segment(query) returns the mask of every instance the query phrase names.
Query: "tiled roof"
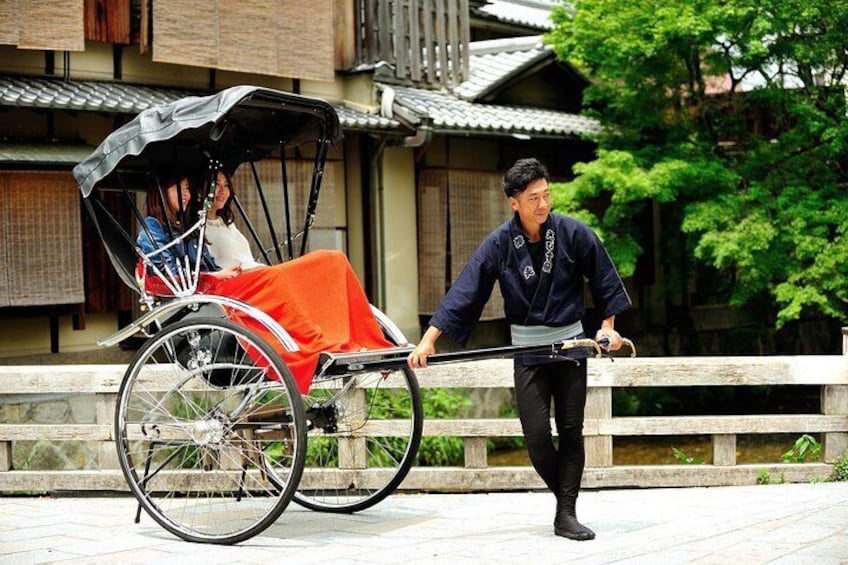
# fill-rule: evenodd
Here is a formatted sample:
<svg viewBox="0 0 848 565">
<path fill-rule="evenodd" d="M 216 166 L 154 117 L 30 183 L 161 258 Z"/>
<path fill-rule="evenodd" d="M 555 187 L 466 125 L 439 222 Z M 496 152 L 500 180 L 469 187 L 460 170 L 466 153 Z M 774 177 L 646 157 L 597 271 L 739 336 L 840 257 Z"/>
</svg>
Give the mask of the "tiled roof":
<svg viewBox="0 0 848 565">
<path fill-rule="evenodd" d="M 541 36 L 511 38 L 472 42 L 469 46 L 469 78 L 453 89 L 454 94 L 465 100 L 474 100 L 484 95 L 521 71 L 548 57 L 554 58 L 552 49 L 542 43 Z"/>
<path fill-rule="evenodd" d="M 400 123 L 396 120 L 379 115 L 369 114 L 338 105 L 333 104 L 343 129 L 347 129 L 360 131 L 389 130 L 394 130 L 400 128 Z"/>
<path fill-rule="evenodd" d="M 447 93 L 402 87 L 392 87 L 395 92 L 395 102 L 410 110 L 419 116 L 429 118 L 432 122 L 433 131 L 441 133 L 474 133 L 482 135 L 528 135 L 532 137 L 556 137 L 600 132 L 600 124 L 592 119 L 564 112 L 528 107 L 495 105 L 467 102 Z"/>
<path fill-rule="evenodd" d="M 541 30 L 549 30 L 554 27 L 550 19 L 550 13 L 556 5 L 563 4 L 558 0 L 489 0 L 488 3 L 476 10 L 477 14 L 488 19 L 492 19 L 502 23 L 525 26 Z"/>
<path fill-rule="evenodd" d="M 86 81 L 67 81 L 42 77 L 0 76 L 0 106 L 96 111 L 135 114 L 156 105 L 172 102 L 176 99 L 191 95 L 206 94 L 161 87 L 152 87 L 112 82 Z M 377 115 L 368 114 L 339 105 L 334 105 L 343 128 L 357 130 L 395 130 L 401 125 L 395 120 Z"/>
<path fill-rule="evenodd" d="M 2 143 L 0 147 L 0 164 L 56 165 L 65 165 L 72 166 L 77 164 L 89 155 L 94 148 L 86 145 L 32 144 L 8 144 Z"/>
</svg>

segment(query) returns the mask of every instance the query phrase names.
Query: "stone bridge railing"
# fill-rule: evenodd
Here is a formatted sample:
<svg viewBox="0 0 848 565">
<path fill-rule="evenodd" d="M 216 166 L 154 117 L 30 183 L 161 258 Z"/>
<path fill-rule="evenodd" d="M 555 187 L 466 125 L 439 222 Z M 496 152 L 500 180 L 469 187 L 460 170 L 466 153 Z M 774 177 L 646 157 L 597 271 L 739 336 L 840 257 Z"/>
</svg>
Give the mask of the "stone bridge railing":
<svg viewBox="0 0 848 565">
<path fill-rule="evenodd" d="M 791 483 L 829 476 L 832 462 L 848 450 L 848 356 L 624 358 L 590 361 L 585 428 L 587 466 L 582 485 L 587 488 L 616 487 L 703 486 L 754 484 L 762 472 Z M 124 367 L 113 365 L 0 367 L 0 493 L 98 490 L 117 491 L 128 490 L 117 464 L 113 433 L 114 404 Z M 612 417 L 612 390 L 618 387 L 758 386 L 762 385 L 817 386 L 821 392 L 820 414 L 802 414 L 648 417 Z M 486 446 L 488 438 L 521 436 L 519 420 L 511 418 L 442 419 L 425 418 L 424 435 L 462 437 L 465 446 L 463 467 L 414 467 L 400 489 L 436 491 L 508 490 L 544 487 L 531 467 L 489 467 Z M 712 465 L 614 465 L 612 444 L 617 436 L 666 436 L 708 435 L 712 437 Z M 736 451 L 738 435 L 773 434 L 816 434 L 823 444 L 821 463 L 794 463 L 737 464 Z M 422 388 L 512 388 L 511 360 L 491 360 L 429 368 L 418 373 Z M 90 456 L 83 469 L 33 470 L 13 463 L 13 448 L 17 442 L 83 442 Z M 73 408 L 73 403 L 89 398 L 88 423 L 68 423 L 35 418 L 38 423 L 14 417 L 15 407 L 57 397 Z"/>
</svg>

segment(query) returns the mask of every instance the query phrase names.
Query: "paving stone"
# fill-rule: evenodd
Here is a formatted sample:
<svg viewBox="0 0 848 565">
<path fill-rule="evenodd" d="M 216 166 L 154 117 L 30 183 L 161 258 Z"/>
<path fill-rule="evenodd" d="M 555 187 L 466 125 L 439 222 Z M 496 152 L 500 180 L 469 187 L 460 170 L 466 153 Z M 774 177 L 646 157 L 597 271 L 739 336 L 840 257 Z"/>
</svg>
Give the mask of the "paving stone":
<svg viewBox="0 0 848 565">
<path fill-rule="evenodd" d="M 266 532 L 233 547 L 186 543 L 166 531 L 144 514 L 140 524 L 133 523 L 136 505 L 131 497 L 52 498 L 24 497 L 0 498 L 0 563 L 76 562 L 81 563 L 280 563 L 411 564 L 424 563 L 579 563 L 583 564 L 694 563 L 702 565 L 733 563 L 818 564 L 848 564 L 848 482 L 765 486 L 591 491 L 581 493 L 578 509 L 581 520 L 598 532 L 595 541 L 577 542 L 555 536 L 552 531 L 554 505 L 550 494 L 538 492 L 394 495 L 369 510 L 353 515 L 316 513 L 292 505 Z"/>
</svg>

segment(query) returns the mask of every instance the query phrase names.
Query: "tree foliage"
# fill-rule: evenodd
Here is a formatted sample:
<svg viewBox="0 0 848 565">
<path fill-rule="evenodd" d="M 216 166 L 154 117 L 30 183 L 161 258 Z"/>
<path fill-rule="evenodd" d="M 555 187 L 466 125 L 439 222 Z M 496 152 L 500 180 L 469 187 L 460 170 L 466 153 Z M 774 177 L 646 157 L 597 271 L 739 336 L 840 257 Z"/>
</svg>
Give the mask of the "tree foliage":
<svg viewBox="0 0 848 565">
<path fill-rule="evenodd" d="M 648 203 L 660 203 L 664 237 L 675 238 L 680 257 L 693 257 L 727 281 L 729 301 L 736 304 L 768 304 L 778 326 L 811 311 L 844 318 L 848 304 L 848 124 L 845 110 L 848 90 L 848 3 L 833 0 L 580 0 L 554 10 L 555 29 L 546 37 L 560 57 L 584 72 L 593 82 L 583 95 L 588 111 L 606 126 L 598 138 L 598 160 L 576 165 L 574 181 L 553 187 L 557 207 L 580 216 L 600 231 L 624 274 L 632 274 L 643 247 L 635 226 Z"/>
</svg>

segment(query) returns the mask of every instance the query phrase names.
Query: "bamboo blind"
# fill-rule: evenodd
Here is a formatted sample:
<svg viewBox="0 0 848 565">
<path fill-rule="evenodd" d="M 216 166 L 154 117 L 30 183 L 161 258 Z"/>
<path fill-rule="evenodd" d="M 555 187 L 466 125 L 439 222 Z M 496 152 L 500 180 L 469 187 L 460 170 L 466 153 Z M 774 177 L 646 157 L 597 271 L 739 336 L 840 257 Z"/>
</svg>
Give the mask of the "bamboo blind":
<svg viewBox="0 0 848 565">
<path fill-rule="evenodd" d="M 419 214 L 418 231 L 419 253 L 419 309 L 421 314 L 433 314 L 446 291 L 446 246 L 447 224 L 447 190 L 448 176 L 445 170 L 424 169 L 418 179 L 417 207 Z"/>
<path fill-rule="evenodd" d="M 510 216 L 510 210 L 501 188 L 501 174 L 492 172 L 451 170 L 449 176 L 449 187 L 452 255 L 451 264 L 454 279 L 458 276 L 465 264 L 487 235 Z M 503 299 L 497 284 L 481 316 L 482 320 L 503 318 Z"/>
<path fill-rule="evenodd" d="M 82 248 L 82 231 L 80 217 L 79 193 L 76 184 L 69 172 L 40 172 L 0 172 L 5 219 L 2 228 L 5 244 L 5 273 L 0 270 L 4 282 L 0 283 L 0 305 L 15 306 L 30 306 L 81 303 L 85 300 L 84 294 Z M 6 298 L 2 298 L 4 283 Z"/>
<path fill-rule="evenodd" d="M 17 0 L 15 9 L 17 13 L 17 47 L 23 49 L 37 49 L 67 51 L 84 51 L 84 0 Z"/>
<path fill-rule="evenodd" d="M 17 45 L 18 41 L 18 10 L 17 8 L 18 0 L 0 0 L 0 44 L 5 45 Z"/>
<path fill-rule="evenodd" d="M 510 216 L 510 209 L 502 193 L 500 175 L 494 172 L 424 169 L 420 175 L 418 192 L 420 217 L 419 226 L 420 277 L 419 284 L 419 302 L 421 313 L 432 314 L 446 292 L 446 279 L 451 282 L 456 279 L 470 257 L 485 237 Z M 496 284 L 492 295 L 481 316 L 481 320 L 503 319 L 503 299 L 499 288 Z M 447 272 L 447 239 L 448 202 L 450 213 L 450 272 Z"/>
<path fill-rule="evenodd" d="M 243 164 L 233 177 L 235 192 L 270 256 L 273 260 L 275 253 L 272 249 L 272 240 L 257 191 L 253 174 L 249 164 Z M 273 222 L 278 241 L 283 242 L 286 236 L 285 211 L 282 180 L 282 170 L 278 160 L 269 159 L 257 162 L 257 170 Z M 303 229 L 312 177 L 313 162 L 309 160 L 295 160 L 287 162 L 288 189 L 291 206 L 292 237 Z M 335 229 L 335 219 L 336 169 L 329 160 L 325 166 L 320 195 L 314 223 L 310 230 Z M 249 240 L 255 257 L 261 258 L 261 254 L 249 234 L 238 213 L 235 212 L 236 225 Z M 297 239 L 294 246 L 294 256 L 299 253 L 301 240 Z"/>
<path fill-rule="evenodd" d="M 320 80 L 333 80 L 335 63 L 334 0 L 312 0 L 308 2 L 289 0 L 184 0 L 180 2 L 153 2 L 153 61 L 209 67 L 268 75 Z"/>
</svg>

